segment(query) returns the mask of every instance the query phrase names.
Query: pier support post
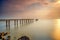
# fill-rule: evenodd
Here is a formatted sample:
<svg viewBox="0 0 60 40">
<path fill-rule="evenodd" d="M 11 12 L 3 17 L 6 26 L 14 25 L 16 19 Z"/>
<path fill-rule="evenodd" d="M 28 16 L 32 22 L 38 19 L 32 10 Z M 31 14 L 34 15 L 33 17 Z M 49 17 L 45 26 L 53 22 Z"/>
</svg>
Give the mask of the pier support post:
<svg viewBox="0 0 60 40">
<path fill-rule="evenodd" d="M 16 27 L 17 26 L 18 28 L 18 20 L 14 20 L 14 26 Z"/>
<path fill-rule="evenodd" d="M 10 31 L 10 20 L 6 20 L 6 29 L 9 29 Z"/>
</svg>

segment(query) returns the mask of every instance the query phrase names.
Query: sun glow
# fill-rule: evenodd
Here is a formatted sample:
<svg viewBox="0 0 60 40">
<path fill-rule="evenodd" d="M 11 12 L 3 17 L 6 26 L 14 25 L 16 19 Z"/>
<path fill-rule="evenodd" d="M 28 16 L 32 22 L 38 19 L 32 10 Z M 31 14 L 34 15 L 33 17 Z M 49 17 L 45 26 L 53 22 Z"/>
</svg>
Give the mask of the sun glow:
<svg viewBox="0 0 60 40">
<path fill-rule="evenodd" d="M 53 34 L 53 38 L 57 40 L 60 40 L 60 19 L 56 19 L 55 22 L 56 22 L 55 25 L 55 29 Z"/>
<path fill-rule="evenodd" d="M 58 0 L 57 3 L 60 3 L 60 0 Z"/>
</svg>

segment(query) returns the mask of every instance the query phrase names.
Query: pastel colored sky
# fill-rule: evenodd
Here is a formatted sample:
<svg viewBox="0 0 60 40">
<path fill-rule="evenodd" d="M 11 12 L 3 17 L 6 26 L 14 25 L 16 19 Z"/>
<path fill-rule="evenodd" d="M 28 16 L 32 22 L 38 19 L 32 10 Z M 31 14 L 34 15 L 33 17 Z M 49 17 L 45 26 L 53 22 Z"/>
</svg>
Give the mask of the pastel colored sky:
<svg viewBox="0 0 60 40">
<path fill-rule="evenodd" d="M 46 16 L 46 14 L 47 16 L 50 10 L 51 6 L 51 5 L 48 4 L 52 2 L 55 0 L 0 0 L 0 18 L 40 18 L 38 17 L 43 18 Z M 48 6 L 43 6 L 45 5 L 50 5 Z M 43 16 L 44 16 L 44 17 L 43 17 Z"/>
</svg>

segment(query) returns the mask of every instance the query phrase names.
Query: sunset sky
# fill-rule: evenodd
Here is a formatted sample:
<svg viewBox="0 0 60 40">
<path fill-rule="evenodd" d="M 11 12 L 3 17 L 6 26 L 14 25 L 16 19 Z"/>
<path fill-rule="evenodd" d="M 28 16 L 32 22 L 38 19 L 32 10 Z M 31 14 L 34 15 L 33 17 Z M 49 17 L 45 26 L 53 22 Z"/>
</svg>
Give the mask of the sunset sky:
<svg viewBox="0 0 60 40">
<path fill-rule="evenodd" d="M 47 14 L 48 16 L 51 8 L 51 3 L 55 1 L 53 0 L 0 0 L 0 18 L 43 18 L 47 16 L 48 18 Z M 53 14 L 52 13 L 52 15 L 53 15 Z"/>
</svg>

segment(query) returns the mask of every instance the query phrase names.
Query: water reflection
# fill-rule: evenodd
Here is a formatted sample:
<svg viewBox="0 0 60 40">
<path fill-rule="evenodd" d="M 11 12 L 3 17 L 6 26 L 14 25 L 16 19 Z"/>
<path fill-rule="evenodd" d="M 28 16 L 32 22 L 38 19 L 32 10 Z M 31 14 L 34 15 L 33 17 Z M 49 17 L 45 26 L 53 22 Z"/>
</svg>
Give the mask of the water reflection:
<svg viewBox="0 0 60 40">
<path fill-rule="evenodd" d="M 50 19 L 48 20 L 48 19 L 45 19 L 45 20 L 44 19 L 40 19 L 37 21 L 36 20 L 27 20 L 27 19 L 22 21 L 22 20 L 18 20 L 18 21 L 17 20 L 14 20 L 14 21 L 10 21 L 10 29 L 9 28 L 6 29 L 5 21 L 0 21 L 0 32 L 5 32 L 7 31 L 10 32 L 10 35 L 11 35 L 11 40 L 15 40 L 16 39 L 16 40 L 22 36 L 25 36 L 25 35 L 28 36 L 31 40 L 52 40 L 51 38 L 53 38 L 54 37 L 55 40 L 56 37 L 53 35 L 52 34 L 55 32 L 55 33 L 57 33 L 56 31 L 53 30 L 60 30 L 56 28 L 57 25 L 59 27 L 57 24 L 59 23 L 59 20 L 58 20 L 58 23 L 56 23 L 56 20 L 55 19 Z M 59 38 L 60 36 L 57 36 Z M 59 33 L 59 31 L 58 32 Z M 51 33 L 53 33 L 51 34 Z M 56 28 L 56 29 L 55 29 Z M 59 35 L 59 34 L 58 34 Z M 51 36 L 52 35 L 52 36 Z"/>
<path fill-rule="evenodd" d="M 56 40 L 60 40 L 60 19 L 55 19 L 55 25 L 52 37 Z"/>
</svg>

